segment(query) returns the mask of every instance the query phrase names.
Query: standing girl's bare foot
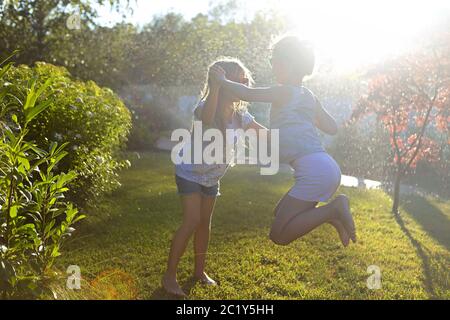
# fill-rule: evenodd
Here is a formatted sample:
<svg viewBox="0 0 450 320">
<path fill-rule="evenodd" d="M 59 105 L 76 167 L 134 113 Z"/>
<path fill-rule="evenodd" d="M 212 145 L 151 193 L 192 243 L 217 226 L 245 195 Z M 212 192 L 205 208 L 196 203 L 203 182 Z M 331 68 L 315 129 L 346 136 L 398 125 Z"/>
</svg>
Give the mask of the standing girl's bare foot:
<svg viewBox="0 0 450 320">
<path fill-rule="evenodd" d="M 207 285 L 211 285 L 213 286 L 217 285 L 216 281 L 215 281 L 208 276 L 204 271 L 203 273 L 196 275 L 195 274 L 195 279 L 203 284 Z"/>
<path fill-rule="evenodd" d="M 349 201 L 346 195 L 338 195 L 335 200 L 334 199 L 336 209 L 338 213 L 337 217 L 344 227 L 353 242 L 356 242 L 356 233 L 354 221 L 350 211 Z"/>
<path fill-rule="evenodd" d="M 350 238 L 347 232 L 341 222 L 337 219 L 334 219 L 329 221 L 329 223 L 335 228 L 339 235 L 341 242 L 345 248 L 346 247 L 349 245 Z"/>
<path fill-rule="evenodd" d="M 167 273 L 163 276 L 162 281 L 162 285 L 164 289 L 165 289 L 167 293 L 180 297 L 187 297 L 187 296 L 181 288 L 178 283 L 175 276 L 169 276 Z"/>
</svg>

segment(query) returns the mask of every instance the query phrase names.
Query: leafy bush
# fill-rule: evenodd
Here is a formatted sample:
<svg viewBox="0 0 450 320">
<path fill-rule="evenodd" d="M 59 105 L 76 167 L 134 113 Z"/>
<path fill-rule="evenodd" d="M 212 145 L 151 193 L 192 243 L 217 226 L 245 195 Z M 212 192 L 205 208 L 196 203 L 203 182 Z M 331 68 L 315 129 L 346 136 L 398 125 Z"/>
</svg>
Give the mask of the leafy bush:
<svg viewBox="0 0 450 320">
<path fill-rule="evenodd" d="M 127 162 L 121 159 L 120 153 L 126 142 L 126 138 L 131 124 L 131 119 L 129 111 L 115 93 L 106 88 L 101 88 L 91 81 L 85 82 L 74 80 L 65 68 L 59 67 L 46 63 L 38 62 L 31 68 L 23 65 L 11 68 L 0 83 L 0 87 L 10 86 L 13 94 L 20 99 L 24 98 L 29 87 L 30 79 L 36 79 L 36 87 L 40 87 L 51 78 L 51 85 L 46 87 L 38 101 L 45 101 L 51 94 L 53 103 L 49 105 L 29 127 L 28 138 L 36 141 L 37 145 L 46 145 L 52 142 L 68 142 L 69 153 L 59 163 L 55 170 L 59 172 L 74 170 L 77 174 L 77 179 L 71 182 L 71 189 L 68 197 L 80 206 L 86 205 L 86 200 L 92 204 L 104 193 L 112 190 L 119 185 L 117 178 L 117 171 L 126 166 Z M 9 109 L 9 118 L 14 113 L 21 121 L 25 116 L 19 105 L 15 110 Z M 6 95 L 7 104 L 15 99 Z"/>
<path fill-rule="evenodd" d="M 43 282 L 46 278 L 47 272 L 60 252 L 64 239 L 74 231 L 72 225 L 83 217 L 72 204 L 64 199 L 64 195 L 68 190 L 67 185 L 77 176 L 73 170 L 66 173 L 55 174 L 54 169 L 68 153 L 63 150 L 66 144 L 51 143 L 47 152 L 39 148 L 37 144 L 26 141 L 32 120 L 55 103 L 52 96 L 40 97 L 50 86 L 52 79 L 48 80 L 42 85 L 37 85 L 38 81 L 35 77 L 29 81 L 27 87 L 21 87 L 10 83 L 0 88 L 0 119 L 5 119 L 5 115 L 10 114 L 11 123 L 0 122 L 0 297 L 5 298 L 35 298 L 40 296 L 44 290 Z M 0 69 L 0 79 L 13 65 L 8 64 Z M 21 117 L 17 117 L 17 111 L 21 111 Z M 23 95 L 16 95 L 19 91 Z"/>
</svg>

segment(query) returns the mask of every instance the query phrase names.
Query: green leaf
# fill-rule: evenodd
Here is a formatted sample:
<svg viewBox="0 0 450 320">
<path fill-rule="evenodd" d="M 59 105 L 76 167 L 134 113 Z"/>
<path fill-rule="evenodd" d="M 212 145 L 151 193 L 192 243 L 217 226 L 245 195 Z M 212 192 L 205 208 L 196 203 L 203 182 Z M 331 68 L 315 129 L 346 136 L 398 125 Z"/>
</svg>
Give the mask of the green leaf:
<svg viewBox="0 0 450 320">
<path fill-rule="evenodd" d="M 59 247 L 55 245 L 53 248 L 53 249 L 51 253 L 51 257 L 54 258 L 59 256 L 60 255 L 59 248 Z"/>
<path fill-rule="evenodd" d="M 53 101 L 49 99 L 41 103 L 40 104 L 25 111 L 25 115 L 26 121 L 27 123 L 34 119 L 35 117 L 49 107 Z"/>
<path fill-rule="evenodd" d="M 50 236 L 51 235 L 51 231 L 54 226 L 56 222 L 56 220 L 51 220 L 50 223 L 49 223 L 45 226 L 44 233 L 46 236 Z"/>
<path fill-rule="evenodd" d="M 59 153 L 63 151 L 62 150 L 70 143 L 66 142 L 62 144 L 56 149 L 55 153 Z"/>
<path fill-rule="evenodd" d="M 44 157 L 46 153 L 46 151 L 37 147 L 37 146 L 33 144 L 28 142 L 24 142 L 25 146 L 26 145 L 37 154 L 41 157 Z"/>
<path fill-rule="evenodd" d="M 32 79 L 29 93 L 28 93 L 25 105 L 24 106 L 24 110 L 27 110 L 31 108 L 35 108 L 35 105 L 37 100 L 47 88 L 51 85 L 52 79 L 50 78 L 38 89 L 36 91 L 36 87 L 37 79 L 35 78 L 36 79 Z M 38 107 L 39 113 L 49 106 L 44 104 L 44 106 Z"/>
<path fill-rule="evenodd" d="M 70 171 L 66 174 L 64 174 L 64 173 L 60 175 L 58 180 L 57 183 L 58 188 L 60 188 L 64 186 L 64 185 L 72 180 L 76 177 L 76 173 L 74 171 Z"/>
<path fill-rule="evenodd" d="M 86 215 L 79 215 L 71 222 L 74 223 L 81 220 L 86 218 Z"/>
<path fill-rule="evenodd" d="M 34 77 L 34 79 L 31 79 L 31 83 L 27 97 L 24 106 L 23 105 L 24 110 L 27 110 L 29 108 L 34 106 L 36 99 L 37 99 L 35 90 L 36 82 L 37 81 Z"/>
<path fill-rule="evenodd" d="M 24 175 L 26 175 L 26 170 L 23 165 L 19 165 L 17 168 L 18 172 Z"/>
<path fill-rule="evenodd" d="M 26 170 L 30 170 L 30 164 L 27 158 L 22 157 L 18 157 L 18 159 L 19 163 L 23 165 L 24 166 Z"/>
<path fill-rule="evenodd" d="M 57 147 L 57 143 L 53 141 L 52 141 L 49 147 L 49 155 L 53 156 L 54 153 Z"/>
<path fill-rule="evenodd" d="M 12 67 L 13 63 L 11 63 L 13 62 L 9 63 L 0 69 L 0 78 L 2 78 L 7 71 Z"/>
<path fill-rule="evenodd" d="M 6 62 L 9 60 L 18 53 L 21 51 L 19 50 L 14 50 L 11 54 L 2 61 L 0 62 L 0 66 L 1 66 Z"/>
<path fill-rule="evenodd" d="M 17 217 L 17 214 L 19 206 L 17 205 L 13 205 L 12 207 L 11 205 L 10 212 L 10 217 L 13 218 Z"/>
</svg>

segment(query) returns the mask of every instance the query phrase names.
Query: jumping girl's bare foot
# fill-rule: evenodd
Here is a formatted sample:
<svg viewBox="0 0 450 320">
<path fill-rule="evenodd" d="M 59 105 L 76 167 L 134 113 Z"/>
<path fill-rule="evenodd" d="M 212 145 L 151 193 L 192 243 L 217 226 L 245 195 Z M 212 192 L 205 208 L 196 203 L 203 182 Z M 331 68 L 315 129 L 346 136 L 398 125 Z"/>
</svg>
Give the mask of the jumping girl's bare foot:
<svg viewBox="0 0 450 320">
<path fill-rule="evenodd" d="M 175 277 L 169 276 L 165 274 L 162 279 L 162 285 L 164 289 L 165 289 L 167 293 L 180 297 L 187 297 L 187 296 L 183 291 L 179 285 Z"/>
<path fill-rule="evenodd" d="M 213 286 L 217 285 L 216 281 L 215 281 L 209 277 L 206 273 L 203 272 L 203 273 L 199 275 L 195 275 L 195 279 L 203 284 L 207 285 L 211 285 Z"/>
<path fill-rule="evenodd" d="M 349 201 L 346 195 L 338 195 L 334 201 L 338 214 L 338 218 L 346 230 L 353 242 L 356 242 L 356 233 L 354 221 L 350 211 Z"/>
<path fill-rule="evenodd" d="M 350 239 L 350 238 L 344 227 L 341 222 L 337 219 L 334 219 L 329 222 L 329 223 L 334 226 L 334 227 L 338 233 L 341 241 L 344 247 L 347 247 L 349 243 Z"/>
</svg>

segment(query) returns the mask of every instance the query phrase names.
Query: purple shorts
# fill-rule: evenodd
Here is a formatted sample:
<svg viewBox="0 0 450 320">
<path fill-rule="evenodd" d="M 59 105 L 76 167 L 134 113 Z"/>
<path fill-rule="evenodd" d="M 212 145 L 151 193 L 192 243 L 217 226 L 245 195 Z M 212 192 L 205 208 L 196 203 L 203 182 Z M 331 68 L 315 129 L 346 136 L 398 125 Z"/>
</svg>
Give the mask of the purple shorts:
<svg viewBox="0 0 450 320">
<path fill-rule="evenodd" d="M 339 187 L 341 178 L 341 172 L 339 166 L 332 157 L 325 152 L 319 152 L 307 155 L 293 161 L 291 165 L 294 170 L 295 183 L 293 187 L 289 190 L 288 194 L 293 197 L 300 200 L 314 202 L 326 202 L 332 197 Z"/>
</svg>

